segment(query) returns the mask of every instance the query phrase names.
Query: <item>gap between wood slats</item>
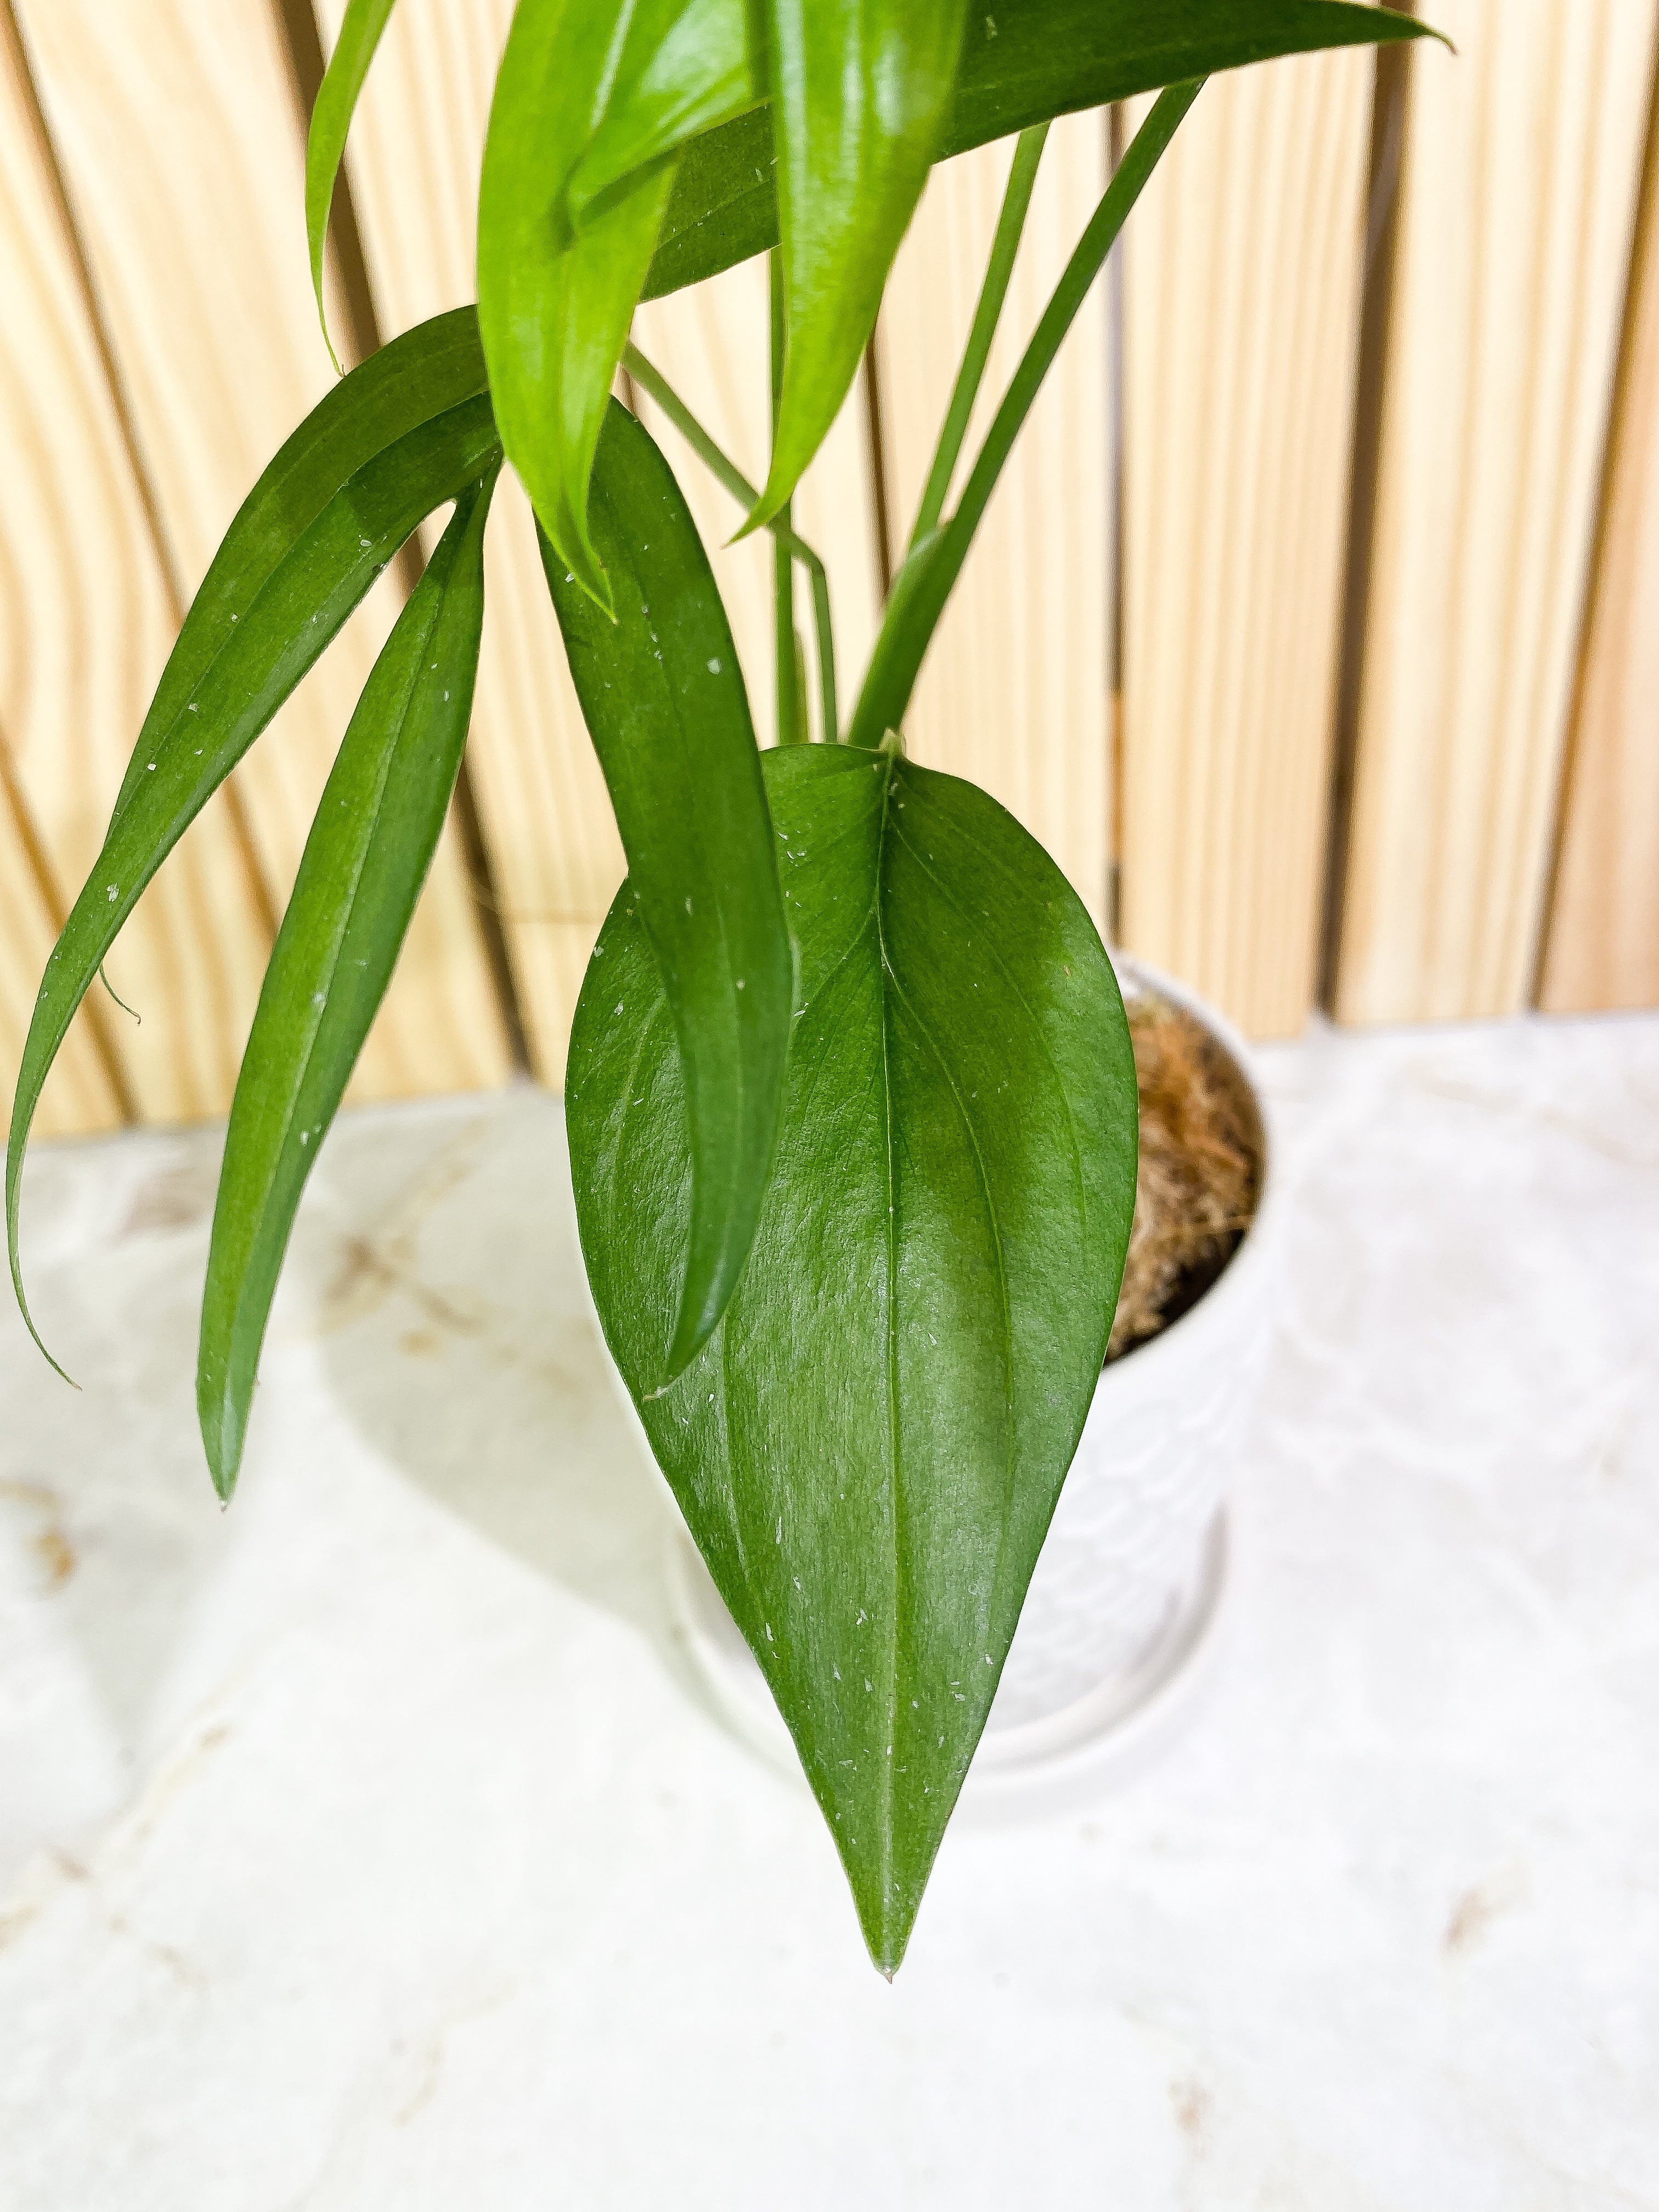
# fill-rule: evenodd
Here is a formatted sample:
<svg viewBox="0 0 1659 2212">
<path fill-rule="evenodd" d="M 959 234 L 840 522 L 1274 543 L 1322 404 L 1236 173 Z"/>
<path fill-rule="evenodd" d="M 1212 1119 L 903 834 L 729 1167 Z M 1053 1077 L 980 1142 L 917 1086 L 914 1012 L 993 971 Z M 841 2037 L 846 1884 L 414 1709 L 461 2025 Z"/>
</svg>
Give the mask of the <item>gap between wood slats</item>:
<svg viewBox="0 0 1659 2212">
<path fill-rule="evenodd" d="M 1336 1008 L 1350 1022 L 1503 1014 L 1523 1005 L 1533 972 L 1651 82 L 1655 14 L 1649 0 L 1435 0 L 1434 19 L 1458 41 L 1456 58 L 1427 45 L 1413 50 L 1408 99 Z"/>
<path fill-rule="evenodd" d="M 191 588 L 259 471 L 332 379 L 312 302 L 303 244 L 301 134 L 278 23 L 268 0 L 217 0 L 210 10 L 179 0 L 153 0 L 141 11 L 87 0 L 20 0 L 17 10 L 176 569 Z M 454 837 L 446 836 L 353 1090 L 357 1097 L 470 1087 L 501 1079 L 509 1068 L 505 1037 Z M 395 581 L 386 578 L 236 772 L 272 900 L 285 899 L 331 757 L 398 603 Z M 337 277 L 331 275 L 334 313 L 343 319 Z"/>
<path fill-rule="evenodd" d="M 1633 252 L 1571 736 L 1563 774 L 1546 942 L 1540 952 L 1537 1002 L 1552 1012 L 1659 1006 L 1659 80 L 1649 115 L 1641 207 Z"/>
</svg>

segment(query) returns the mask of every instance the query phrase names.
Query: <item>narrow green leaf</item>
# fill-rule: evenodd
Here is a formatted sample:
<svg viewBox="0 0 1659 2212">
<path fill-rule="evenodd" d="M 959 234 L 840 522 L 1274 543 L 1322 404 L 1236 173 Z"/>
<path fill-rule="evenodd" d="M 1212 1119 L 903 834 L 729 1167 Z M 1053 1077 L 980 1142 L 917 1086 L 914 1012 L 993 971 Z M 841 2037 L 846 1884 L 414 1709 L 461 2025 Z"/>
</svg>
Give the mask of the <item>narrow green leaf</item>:
<svg viewBox="0 0 1659 2212">
<path fill-rule="evenodd" d="M 580 702 L 611 794 L 630 871 L 629 896 L 648 949 L 664 1046 L 683 1067 L 694 1171 L 686 1235 L 674 1246 L 677 1278 L 672 1323 L 654 1348 L 647 1390 L 678 1374 L 715 1328 L 744 1268 L 773 1151 L 790 1032 L 793 967 L 768 808 L 746 693 L 720 594 L 688 507 L 666 462 L 642 426 L 613 401 L 598 447 L 590 514 L 596 546 L 616 588 L 616 621 L 605 617 L 544 539 L 543 560 Z"/>
<path fill-rule="evenodd" d="M 100 857 L 75 903 L 51 957 L 30 1024 L 15 1097 L 7 1158 L 7 1238 L 14 1285 L 27 1320 L 17 1243 L 23 1151 L 40 1091 L 76 1009 L 142 891 L 188 825 L 335 635 L 404 540 L 428 514 L 487 472 L 500 453 L 473 313 L 465 309 L 420 326 L 388 345 L 338 384 L 282 448 L 233 522 L 174 644 L 129 765 Z"/>
<path fill-rule="evenodd" d="M 478 239 L 479 315 L 504 445 L 565 568 L 608 611 L 611 595 L 586 525 L 587 489 L 610 390 L 673 181 L 674 154 L 684 139 L 751 106 L 757 96 L 743 0 L 639 0 L 627 10 L 597 9 L 577 0 L 520 0 L 496 81 L 481 177 Z"/>
<path fill-rule="evenodd" d="M 215 1487 L 227 1499 L 234 1486 L 268 1314 L 301 1192 L 389 982 L 445 821 L 465 748 L 477 671 L 483 610 L 483 534 L 495 468 L 461 494 L 441 544 L 373 669 L 331 772 L 270 963 L 232 1106 L 212 1231 L 198 1362 L 198 1413 Z"/>
<path fill-rule="evenodd" d="M 1100 1371 L 1133 1208 L 1137 1121 L 1133 1060 L 1112 969 L 1088 915 L 1043 851 L 983 792 L 884 754 L 811 746 L 764 756 L 788 913 L 799 945 L 800 977 L 778 1152 L 748 1267 L 715 1336 L 670 1391 L 653 1395 L 676 1312 L 675 1261 L 687 1240 L 691 1173 L 685 1090 L 631 880 L 609 915 L 577 1007 L 567 1100 L 579 1228 L 600 1319 L 659 1462 L 726 1601 L 768 1678 L 842 1856 L 872 1958 L 889 1973 L 898 1965 L 941 1836 L 985 1722 L 1028 1583 Z"/>
<path fill-rule="evenodd" d="M 337 371 L 341 366 L 328 331 L 323 288 L 324 256 L 334 189 L 345 149 L 350 122 L 373 58 L 394 4 L 394 0 L 349 0 L 337 40 L 313 105 L 307 137 L 305 185 L 306 221 L 313 289 L 325 343 Z"/>
<path fill-rule="evenodd" d="M 999 0 L 969 11 L 952 105 L 934 155 L 940 160 L 1057 117 L 1279 56 L 1323 48 L 1442 36 L 1409 15 L 1341 0 Z M 642 296 L 656 299 L 778 244 L 778 188 L 771 108 L 763 106 L 705 132 L 685 146 Z"/>
<path fill-rule="evenodd" d="M 967 0 L 769 0 L 781 234 L 788 343 L 768 482 L 747 526 L 755 527 L 781 509 L 839 410 L 872 333 L 890 264 L 921 194 L 954 93 Z"/>
</svg>

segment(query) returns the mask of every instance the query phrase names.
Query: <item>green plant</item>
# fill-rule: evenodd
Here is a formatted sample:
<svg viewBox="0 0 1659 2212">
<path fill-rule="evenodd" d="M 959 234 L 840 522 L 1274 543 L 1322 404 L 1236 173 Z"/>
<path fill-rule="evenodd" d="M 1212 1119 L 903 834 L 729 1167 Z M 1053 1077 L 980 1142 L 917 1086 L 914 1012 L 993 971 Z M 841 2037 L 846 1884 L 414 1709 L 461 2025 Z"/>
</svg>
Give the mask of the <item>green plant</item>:
<svg viewBox="0 0 1659 2212">
<path fill-rule="evenodd" d="M 33 1109 L 73 1013 L 149 877 L 393 556 L 435 507 L 454 512 L 347 729 L 272 956 L 232 1110 L 209 1261 L 198 1376 L 202 1436 L 221 1497 L 234 1487 L 266 1316 L 301 1193 L 389 978 L 455 786 L 477 665 L 489 496 L 505 457 L 533 498 L 550 597 L 630 869 L 594 951 L 570 1047 L 568 1122 L 583 1250 L 609 1343 L 711 1571 L 769 1680 L 840 1849 L 872 1958 L 892 1972 L 976 1741 L 1103 1360 L 1130 1223 L 1137 1151 L 1134 1067 L 1110 963 L 1085 910 L 1043 851 L 981 792 L 908 763 L 898 735 L 923 658 L 1024 416 L 1129 210 L 1207 73 L 1284 53 L 1421 35 L 1414 21 L 1341 0 L 1000 0 L 970 21 L 963 0 L 520 0 L 498 78 L 481 180 L 477 305 L 404 333 L 343 380 L 273 459 L 236 519 L 191 607 L 140 734 L 103 848 L 48 964 L 20 1073 L 8 1154 L 8 1238 L 18 1299 L 18 1182 Z M 1017 131 L 1010 185 L 959 378 L 849 729 L 837 733 L 830 598 L 822 564 L 793 530 L 789 496 L 836 413 L 869 338 L 895 253 L 933 161 Z M 764 250 L 773 255 L 772 461 L 758 490 L 737 474 L 629 339 L 635 306 Z M 1153 89 L 1159 96 L 1089 224 L 965 474 L 962 450 L 1051 118 Z M 623 361 L 776 545 L 779 749 L 763 756 L 710 565 L 666 460 L 610 391 Z M 313 118 L 306 207 L 320 307 L 324 232 L 350 114 L 392 0 L 353 0 Z M 810 580 L 827 743 L 808 747 L 793 611 L 794 568 Z"/>
</svg>

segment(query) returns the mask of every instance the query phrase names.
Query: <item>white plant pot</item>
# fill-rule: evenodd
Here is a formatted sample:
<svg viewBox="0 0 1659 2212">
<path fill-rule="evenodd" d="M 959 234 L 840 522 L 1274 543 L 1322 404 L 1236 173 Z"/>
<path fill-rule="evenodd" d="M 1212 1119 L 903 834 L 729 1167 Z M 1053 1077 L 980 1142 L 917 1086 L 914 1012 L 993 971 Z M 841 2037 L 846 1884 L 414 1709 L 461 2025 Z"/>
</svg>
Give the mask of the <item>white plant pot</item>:
<svg viewBox="0 0 1659 2212">
<path fill-rule="evenodd" d="M 1206 1027 L 1233 1062 L 1255 1106 L 1261 1161 L 1257 1210 L 1238 1249 L 1215 1283 L 1183 1316 L 1103 1370 L 1022 1613 L 994 1704 L 960 1803 L 963 1815 L 996 1820 L 1062 1805 L 1141 1766 L 1193 1709 L 1217 1650 L 1227 1568 L 1226 1484 L 1252 1413 L 1278 1305 L 1277 1207 L 1268 1132 L 1243 1041 L 1218 1014 L 1181 984 L 1121 954 L 1115 958 L 1126 997 L 1147 991 L 1179 1006 Z M 793 1746 L 757 1667 L 682 1526 L 671 1547 L 671 1571 L 680 1620 L 701 1675 L 721 1711 L 751 1742 L 798 1772 Z"/>
</svg>

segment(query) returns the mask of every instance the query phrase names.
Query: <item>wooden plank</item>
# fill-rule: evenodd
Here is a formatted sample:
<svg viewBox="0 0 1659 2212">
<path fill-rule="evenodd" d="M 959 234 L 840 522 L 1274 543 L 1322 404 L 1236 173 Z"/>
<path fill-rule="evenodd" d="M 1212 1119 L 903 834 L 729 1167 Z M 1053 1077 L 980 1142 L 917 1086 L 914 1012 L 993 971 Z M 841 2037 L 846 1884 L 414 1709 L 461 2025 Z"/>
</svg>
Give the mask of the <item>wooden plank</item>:
<svg viewBox="0 0 1659 2212">
<path fill-rule="evenodd" d="M 9 19 L 0 19 L 0 714 L 13 789 L 39 853 L 45 911 L 59 922 L 94 860 L 143 712 L 173 638 L 177 612 L 128 452 L 46 143 Z M 226 1111 L 269 946 L 269 929 L 236 826 L 222 798 L 205 811 L 135 912 L 107 963 L 112 983 L 145 1020 L 116 1016 L 104 1025 L 136 1107 L 147 1119 L 175 1121 Z M 107 1079 L 102 1076 L 83 1090 L 94 1120 L 106 1110 Z"/>
<path fill-rule="evenodd" d="M 1644 198 L 1607 475 L 1599 560 L 1589 616 L 1559 836 L 1559 854 L 1539 996 L 1546 1010 L 1565 1012 L 1659 1006 L 1659 134 L 1650 130 Z"/>
<path fill-rule="evenodd" d="M 301 121 L 271 0 L 150 0 L 140 9 L 117 0 L 21 0 L 16 9 L 116 354 L 172 560 L 187 590 L 194 588 L 242 497 L 277 447 L 326 390 L 332 374 L 317 328 L 304 260 Z M 358 1097 L 461 1088 L 501 1080 L 508 1068 L 506 1041 L 455 837 L 447 834 L 353 1091 Z M 237 782 L 274 902 L 285 899 L 334 749 L 397 608 L 390 574 L 238 771 Z"/>
<path fill-rule="evenodd" d="M 1079 316 L 999 486 L 927 662 L 904 732 L 914 757 L 981 783 L 1042 841 L 1103 922 L 1107 907 L 1110 800 L 1108 664 L 1111 557 L 1108 460 L 1109 414 L 1105 288 L 1100 285 Z M 935 170 L 900 253 L 882 314 L 878 352 L 889 506 L 901 553 L 923 488 L 979 290 L 1012 154 L 1006 143 L 958 157 Z M 1064 119 L 1051 131 L 1002 319 L 964 451 L 970 458 L 1106 179 L 1105 122 L 1097 115 Z"/>
<path fill-rule="evenodd" d="M 1534 968 L 1640 170 L 1655 44 L 1652 0 L 1444 0 L 1433 13 L 1459 45 L 1458 59 L 1425 46 L 1412 56 L 1351 834 L 1335 1001 L 1341 1018 L 1358 1022 L 1498 1015 L 1523 1005 Z"/>
<path fill-rule="evenodd" d="M 0 1077 L 7 1114 L 35 997 L 60 924 L 46 897 L 40 844 L 9 774 L 0 775 Z M 36 1138 L 88 1135 L 118 1126 L 125 1115 L 108 1068 L 106 1040 L 94 1031 L 94 1011 L 85 1006 L 76 1016 L 46 1085 L 33 1125 Z M 9 751 L 0 732 L 0 765 L 9 768 Z"/>
<path fill-rule="evenodd" d="M 1344 568 L 1372 59 L 1352 51 L 1232 73 L 1209 83 L 1146 191 L 1125 234 L 1121 934 L 1127 945 L 1206 994 L 1249 1034 L 1271 1037 L 1300 1030 L 1314 1001 L 1321 925 L 1340 598 Z"/>
<path fill-rule="evenodd" d="M 536 1070 L 545 1081 L 562 1083 L 570 1018 L 596 929 L 623 874 L 623 860 L 602 778 L 580 714 L 542 577 L 529 508 L 516 482 L 503 479 L 487 542 L 485 635 L 469 758 L 502 913 L 501 917 Z M 497 60 L 513 12 L 510 0 L 401 0 L 383 37 L 355 121 L 346 162 L 377 309 L 387 336 L 473 298 L 477 175 Z M 317 17 L 325 51 L 337 38 L 345 0 L 320 0 Z"/>
</svg>

